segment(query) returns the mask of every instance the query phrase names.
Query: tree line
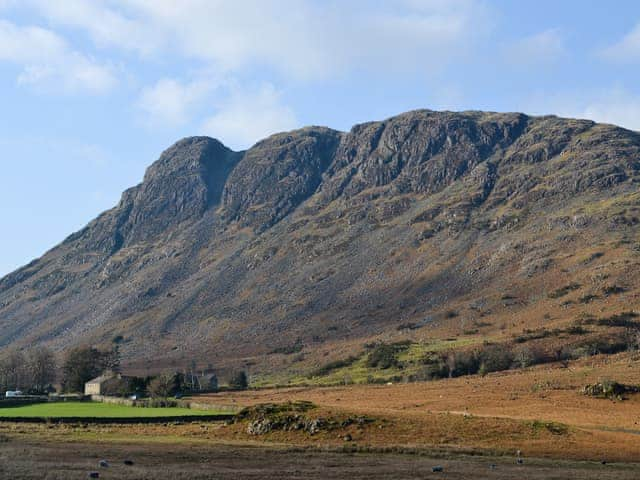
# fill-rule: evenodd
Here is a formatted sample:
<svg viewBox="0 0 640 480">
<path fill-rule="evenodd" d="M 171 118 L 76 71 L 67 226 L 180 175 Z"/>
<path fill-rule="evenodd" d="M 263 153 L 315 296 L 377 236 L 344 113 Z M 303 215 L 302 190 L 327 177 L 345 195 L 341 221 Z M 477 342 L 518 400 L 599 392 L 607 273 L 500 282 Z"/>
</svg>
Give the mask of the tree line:
<svg viewBox="0 0 640 480">
<path fill-rule="evenodd" d="M 56 358 L 52 351 L 46 348 L 39 347 L 25 352 L 14 350 L 7 353 L 4 357 L 0 358 L 0 394 L 4 395 L 6 391 L 20 391 L 30 394 L 45 394 L 52 390 L 52 386 L 56 379 Z"/>
<path fill-rule="evenodd" d="M 120 353 L 117 345 L 107 351 L 89 346 L 76 347 L 67 352 L 60 366 L 56 363 L 56 357 L 50 349 L 43 347 L 35 348 L 27 351 L 11 350 L 0 358 L 0 395 L 4 397 L 5 391 L 21 391 L 26 394 L 44 394 L 54 392 L 53 386 L 58 380 L 63 393 L 82 393 L 87 382 L 107 372 L 120 373 Z M 182 372 L 166 372 L 156 376 L 138 377 L 127 377 L 127 381 L 109 394 L 126 395 L 137 393 L 149 394 L 154 397 L 165 398 L 180 393 L 198 391 L 202 389 L 217 390 L 218 384 L 216 375 L 208 375 L 206 386 L 201 383 L 204 372 L 198 376 L 194 361 L 190 368 Z M 229 388 L 239 390 L 248 388 L 248 379 L 245 371 L 238 371 L 229 379 Z"/>
</svg>

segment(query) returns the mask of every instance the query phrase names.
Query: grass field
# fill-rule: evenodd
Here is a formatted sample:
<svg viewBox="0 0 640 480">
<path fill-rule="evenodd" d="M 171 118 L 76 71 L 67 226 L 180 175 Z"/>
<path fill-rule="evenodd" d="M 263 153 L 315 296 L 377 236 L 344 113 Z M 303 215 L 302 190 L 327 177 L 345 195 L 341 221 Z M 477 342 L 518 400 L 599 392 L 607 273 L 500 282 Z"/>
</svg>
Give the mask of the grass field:
<svg viewBox="0 0 640 480">
<path fill-rule="evenodd" d="M 206 410 L 195 410 L 184 408 L 152 408 L 132 407 L 121 405 L 91 402 L 61 402 L 59 403 L 42 403 L 23 406 L 0 408 L 0 418 L 15 418 L 19 417 L 36 418 L 136 418 L 170 417 L 214 415 L 221 412 Z"/>
</svg>

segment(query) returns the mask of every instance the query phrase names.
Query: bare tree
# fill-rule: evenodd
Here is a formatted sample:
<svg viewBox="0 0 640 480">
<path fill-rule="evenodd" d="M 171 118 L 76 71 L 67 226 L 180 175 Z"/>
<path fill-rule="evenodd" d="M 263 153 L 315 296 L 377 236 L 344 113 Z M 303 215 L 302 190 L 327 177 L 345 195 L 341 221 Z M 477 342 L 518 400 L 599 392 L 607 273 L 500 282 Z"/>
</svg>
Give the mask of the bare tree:
<svg viewBox="0 0 640 480">
<path fill-rule="evenodd" d="M 148 390 L 150 395 L 155 398 L 166 398 L 170 396 L 173 392 L 175 388 L 175 375 L 164 373 L 152 379 L 149 385 Z"/>
<path fill-rule="evenodd" d="M 15 350 L 11 350 L 0 362 L 0 385 L 4 391 L 9 390 L 17 390 L 25 388 L 28 384 L 25 358 L 21 351 Z"/>
<path fill-rule="evenodd" d="M 32 350 L 28 353 L 27 366 L 29 381 L 29 389 L 39 393 L 46 393 L 48 387 L 55 381 L 56 373 L 56 360 L 52 350 L 42 347 Z"/>
</svg>

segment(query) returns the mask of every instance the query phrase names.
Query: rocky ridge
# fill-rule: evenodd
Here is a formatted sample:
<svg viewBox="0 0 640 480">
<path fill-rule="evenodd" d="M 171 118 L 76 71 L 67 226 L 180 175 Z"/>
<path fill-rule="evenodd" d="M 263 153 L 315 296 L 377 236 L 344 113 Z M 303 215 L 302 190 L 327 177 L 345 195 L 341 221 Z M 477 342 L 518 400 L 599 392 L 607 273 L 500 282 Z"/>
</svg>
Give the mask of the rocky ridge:
<svg viewBox="0 0 640 480">
<path fill-rule="evenodd" d="M 516 304 L 523 308 L 534 307 L 546 291 L 576 278 L 595 278 L 607 257 L 595 263 L 576 259 L 568 268 L 568 256 L 613 242 L 634 258 L 639 224 L 640 133 L 583 120 L 478 112 L 437 112 L 422 110 L 360 125 L 345 133 L 322 127 L 311 127 L 271 136 L 244 152 L 233 152 L 213 138 L 193 137 L 176 142 L 149 168 L 141 184 L 124 192 L 121 202 L 37 260 L 0 280 L 0 346 L 46 343 L 59 350 L 78 343 L 109 343 L 116 335 L 125 338 L 121 350 L 130 361 L 178 364 L 195 355 L 217 364 L 243 362 L 298 343 L 308 353 L 319 352 L 327 345 L 394 333 L 402 323 L 424 328 L 503 313 L 497 292 L 531 290 L 541 297 Z M 622 279 L 634 291 L 633 260 L 616 264 L 601 282 Z M 455 319 L 440 315 L 451 307 L 464 312 Z"/>
</svg>

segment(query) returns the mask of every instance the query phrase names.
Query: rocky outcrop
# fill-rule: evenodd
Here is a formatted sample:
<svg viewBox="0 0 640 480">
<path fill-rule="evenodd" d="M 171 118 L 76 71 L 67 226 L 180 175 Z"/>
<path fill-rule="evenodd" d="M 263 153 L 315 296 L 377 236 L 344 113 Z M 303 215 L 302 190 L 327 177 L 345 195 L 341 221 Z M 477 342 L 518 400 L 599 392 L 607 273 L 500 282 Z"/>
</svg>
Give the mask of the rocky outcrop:
<svg viewBox="0 0 640 480">
<path fill-rule="evenodd" d="M 251 226 L 258 230 L 264 230 L 283 218 L 315 192 L 321 182 L 323 173 L 332 160 L 341 137 L 339 132 L 325 128 L 312 127 L 288 133 L 278 134 L 260 142 L 250 149 L 230 176 L 223 193 L 223 204 L 226 216 L 229 220 L 238 221 L 244 226 Z"/>
<path fill-rule="evenodd" d="M 223 189 L 229 175 L 243 154 L 231 151 L 218 141 L 207 137 L 192 137 L 181 140 L 165 151 L 158 160 L 147 170 L 143 182 L 138 186 L 126 191 L 117 207 L 103 215 L 89 225 L 87 229 L 74 236 L 69 240 L 79 240 L 89 250 L 97 250 L 112 254 L 123 247 L 150 240 L 186 222 L 200 219 L 206 210 L 220 204 Z"/>
<path fill-rule="evenodd" d="M 340 145 L 333 163 L 327 175 L 330 179 L 323 186 L 322 192 L 325 198 L 330 201 L 340 196 L 351 197 L 370 188 L 386 186 L 394 193 L 436 193 L 511 145 L 522 133 L 529 119 L 521 114 L 488 115 L 477 112 L 462 114 L 415 111 L 381 122 L 374 122 L 355 126 Z"/>
</svg>

